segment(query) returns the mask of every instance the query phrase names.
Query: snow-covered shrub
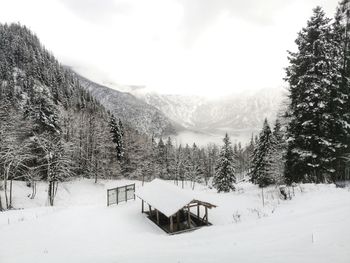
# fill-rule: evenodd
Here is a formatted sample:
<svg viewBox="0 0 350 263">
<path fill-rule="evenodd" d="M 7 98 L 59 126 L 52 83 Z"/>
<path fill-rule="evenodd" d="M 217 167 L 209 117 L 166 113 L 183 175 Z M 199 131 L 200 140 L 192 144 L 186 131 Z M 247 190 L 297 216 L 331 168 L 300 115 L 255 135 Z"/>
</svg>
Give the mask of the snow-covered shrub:
<svg viewBox="0 0 350 263">
<path fill-rule="evenodd" d="M 237 223 L 241 221 L 241 216 L 238 211 L 235 211 L 233 214 L 233 219 L 235 223 Z"/>
</svg>

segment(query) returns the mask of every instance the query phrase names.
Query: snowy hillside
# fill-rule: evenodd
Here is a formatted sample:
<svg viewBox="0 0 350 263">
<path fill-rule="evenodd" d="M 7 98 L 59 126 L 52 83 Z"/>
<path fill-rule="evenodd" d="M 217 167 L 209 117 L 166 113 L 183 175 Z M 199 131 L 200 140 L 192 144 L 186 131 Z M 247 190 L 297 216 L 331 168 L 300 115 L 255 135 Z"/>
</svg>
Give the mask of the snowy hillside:
<svg viewBox="0 0 350 263">
<path fill-rule="evenodd" d="M 198 185 L 195 189 L 196 194 L 219 206 L 209 211 L 209 221 L 214 224 L 189 233 L 169 236 L 142 214 L 140 200 L 132 201 L 116 206 L 106 207 L 105 193 L 107 188 L 126 184 L 132 181 L 101 181 L 95 185 L 92 180 L 78 180 L 62 183 L 59 187 L 57 197 L 57 207 L 46 207 L 45 183 L 38 184 L 38 196 L 33 200 L 26 197 L 31 191 L 21 182 L 15 182 L 14 186 L 15 198 L 15 207 L 25 209 L 8 211 L 0 213 L 0 263 L 19 262 L 136 262 L 277 262 L 293 263 L 297 262 L 318 263 L 327 262 L 348 263 L 350 259 L 350 230 L 348 226 L 348 220 L 350 216 L 350 189 L 338 189 L 331 185 L 305 185 L 295 188 L 295 197 L 288 201 L 280 201 L 274 188 L 265 189 L 266 204 L 263 208 L 261 198 L 261 190 L 250 184 L 239 184 L 240 190 L 234 193 L 218 194 L 213 190 Z M 141 187 L 140 182 L 136 182 L 137 187 Z"/>
<path fill-rule="evenodd" d="M 131 90 L 134 95 L 163 112 L 168 118 L 180 124 L 190 130 L 213 133 L 221 133 L 224 131 L 259 130 L 265 117 L 272 122 L 276 117 L 276 115 L 282 106 L 286 91 L 277 89 L 264 89 L 253 92 L 246 92 L 239 94 L 232 95 L 220 98 L 210 99 L 198 96 L 172 95 L 166 95 L 143 91 L 142 89 Z"/>
<path fill-rule="evenodd" d="M 170 120 L 160 111 L 152 105 L 146 103 L 127 92 L 123 92 L 100 85 L 85 78 L 79 75 L 77 75 L 82 86 L 91 93 L 93 97 L 97 99 L 103 106 L 109 110 L 118 118 L 127 123 L 132 127 L 142 133 L 149 135 L 153 134 L 157 136 L 171 134 L 176 134 L 175 124 Z"/>
</svg>

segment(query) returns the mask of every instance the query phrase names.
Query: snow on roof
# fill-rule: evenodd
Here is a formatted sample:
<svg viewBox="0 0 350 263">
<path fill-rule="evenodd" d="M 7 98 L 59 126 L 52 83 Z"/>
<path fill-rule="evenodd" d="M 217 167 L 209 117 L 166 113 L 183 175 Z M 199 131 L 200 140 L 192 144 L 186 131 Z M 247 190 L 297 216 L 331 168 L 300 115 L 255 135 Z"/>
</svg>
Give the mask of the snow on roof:
<svg viewBox="0 0 350 263">
<path fill-rule="evenodd" d="M 154 179 L 153 181 L 140 188 L 136 189 L 135 195 L 137 196 L 162 213 L 168 217 L 174 214 L 195 199 L 193 195 L 186 191 L 172 184 L 162 180 L 158 179 Z"/>
</svg>

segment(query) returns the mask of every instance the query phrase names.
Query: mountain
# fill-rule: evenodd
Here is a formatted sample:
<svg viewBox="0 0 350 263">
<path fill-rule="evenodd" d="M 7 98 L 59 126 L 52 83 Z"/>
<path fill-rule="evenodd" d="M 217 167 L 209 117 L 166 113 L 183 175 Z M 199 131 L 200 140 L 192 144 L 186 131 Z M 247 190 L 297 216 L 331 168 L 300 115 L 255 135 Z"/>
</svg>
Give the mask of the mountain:
<svg viewBox="0 0 350 263">
<path fill-rule="evenodd" d="M 170 119 L 189 130 L 213 133 L 222 133 L 222 131 L 258 130 L 261 128 L 264 118 L 268 118 L 271 122 L 275 119 L 286 93 L 281 89 L 264 89 L 254 92 L 249 92 L 236 95 L 231 95 L 223 98 L 209 99 L 198 96 L 167 95 L 148 92 L 144 92 L 137 90 L 133 92 L 134 95 L 160 110 Z"/>
<path fill-rule="evenodd" d="M 162 112 L 157 108 L 141 99 L 140 99 L 129 93 L 116 90 L 96 83 L 78 74 L 76 74 L 82 87 L 83 87 L 92 94 L 92 96 L 96 99 L 109 110 L 118 118 L 140 132 L 149 135 L 154 135 L 159 136 L 163 135 L 176 134 L 178 128 L 180 129 L 179 125 L 176 125 L 176 121 L 170 119 Z M 137 91 L 137 87 L 133 89 Z"/>
</svg>

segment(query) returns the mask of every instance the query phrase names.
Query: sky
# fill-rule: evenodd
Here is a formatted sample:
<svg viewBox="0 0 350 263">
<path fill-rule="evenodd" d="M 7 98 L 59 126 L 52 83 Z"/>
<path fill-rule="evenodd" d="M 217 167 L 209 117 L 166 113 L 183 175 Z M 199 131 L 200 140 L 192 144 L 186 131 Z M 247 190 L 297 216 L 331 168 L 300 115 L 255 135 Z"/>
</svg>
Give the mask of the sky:
<svg viewBox="0 0 350 263">
<path fill-rule="evenodd" d="M 288 65 L 287 50 L 295 50 L 294 40 L 312 13 L 312 9 L 318 5 L 322 6 L 329 17 L 333 17 L 338 1 L 332 0 L 146 0 L 0 0 L 0 23 L 19 22 L 32 30 L 61 63 L 70 66 L 79 73 L 97 82 L 115 87 L 119 85 L 134 85 L 141 86 L 153 91 L 169 94 L 187 94 L 213 97 L 259 89 L 284 87 L 284 68 Z"/>
</svg>

